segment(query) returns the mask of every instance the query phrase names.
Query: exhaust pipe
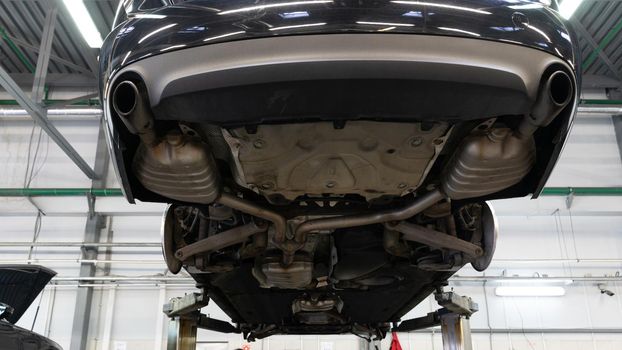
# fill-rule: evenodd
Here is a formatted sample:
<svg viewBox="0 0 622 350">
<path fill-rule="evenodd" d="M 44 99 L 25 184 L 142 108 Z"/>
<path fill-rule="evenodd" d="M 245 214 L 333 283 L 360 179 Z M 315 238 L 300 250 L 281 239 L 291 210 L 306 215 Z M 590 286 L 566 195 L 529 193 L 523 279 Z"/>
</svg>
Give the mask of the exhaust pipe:
<svg viewBox="0 0 622 350">
<path fill-rule="evenodd" d="M 223 192 L 217 200 L 215 201 L 230 208 L 235 209 L 250 215 L 269 221 L 274 225 L 275 231 L 275 242 L 282 242 L 286 240 L 287 223 L 285 218 L 279 214 L 275 212 L 233 195 Z"/>
<path fill-rule="evenodd" d="M 135 110 L 138 99 L 139 92 L 137 86 L 133 82 L 129 81 L 123 81 L 118 84 L 113 93 L 113 97 L 112 101 L 115 112 L 119 115 L 125 117 L 131 114 Z"/>
<path fill-rule="evenodd" d="M 282 265 L 287 266 L 292 262 L 296 251 L 302 248 L 306 242 L 307 236 L 311 232 L 331 230 L 358 226 L 362 226 L 393 221 L 399 221 L 407 219 L 419 213 L 447 197 L 438 189 L 424 195 L 420 198 L 416 198 L 413 202 L 405 207 L 384 211 L 367 214 L 343 216 L 310 220 L 304 222 L 298 226 L 295 232 L 293 240 L 288 240 L 283 236 L 275 236 L 275 243 L 283 252 L 283 256 Z"/>
<path fill-rule="evenodd" d="M 299 225 L 296 230 L 294 240 L 298 243 L 304 243 L 306 240 L 306 235 L 310 232 L 369 225 L 394 221 L 401 221 L 412 217 L 437 203 L 446 197 L 440 190 L 436 189 L 416 199 L 410 204 L 401 208 L 368 214 L 344 216 L 338 217 L 309 220 Z"/>
<path fill-rule="evenodd" d="M 151 146 L 156 143 L 156 136 L 154 128 L 154 120 L 147 102 L 149 100 L 144 97 L 137 85 L 131 81 L 127 80 L 119 83 L 114 90 L 112 94 L 112 106 L 114 110 L 120 117 L 130 132 L 139 136 L 145 145 Z"/>
<path fill-rule="evenodd" d="M 522 121 L 517 131 L 519 137 L 524 138 L 533 135 L 538 128 L 548 126 L 555 118 L 571 101 L 574 89 L 572 80 L 568 74 L 561 70 L 553 72 L 541 85 L 535 104 L 533 105 L 531 113 Z"/>
</svg>

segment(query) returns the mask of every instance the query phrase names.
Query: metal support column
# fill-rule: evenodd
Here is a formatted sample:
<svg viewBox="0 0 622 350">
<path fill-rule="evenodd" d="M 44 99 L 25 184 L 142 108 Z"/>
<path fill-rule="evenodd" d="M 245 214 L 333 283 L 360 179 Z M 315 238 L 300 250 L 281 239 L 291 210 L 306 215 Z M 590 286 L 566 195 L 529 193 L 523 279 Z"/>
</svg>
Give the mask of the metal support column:
<svg viewBox="0 0 622 350">
<path fill-rule="evenodd" d="M 77 291 L 75 300 L 75 306 L 70 346 L 69 350 L 86 350 L 88 333 L 91 309 L 93 288 L 81 287 Z M 101 215 L 94 215 L 88 217 L 86 224 L 84 242 L 95 242 L 99 241 L 101 229 L 103 228 L 105 221 Z M 80 269 L 80 277 L 91 277 L 95 276 L 95 264 L 82 263 Z M 83 259 L 96 259 L 98 254 L 98 247 L 83 247 Z"/>
<path fill-rule="evenodd" d="M 69 350 L 85 350 L 87 346 L 90 317 L 92 303 L 93 289 L 86 287 L 80 287 L 77 291 L 70 345 Z M 109 158 L 105 138 L 105 134 L 103 122 L 100 125 L 96 152 L 95 167 L 95 171 L 97 175 L 97 180 L 92 181 L 92 188 L 98 188 L 106 187 L 105 181 L 108 168 Z M 88 196 L 89 212 L 85 227 L 84 242 L 93 243 L 99 243 L 102 229 L 105 227 L 106 217 L 95 213 L 94 207 L 95 203 L 95 197 Z M 82 247 L 82 259 L 87 260 L 97 259 L 99 250 L 97 245 L 86 245 Z M 86 263 L 82 263 L 80 269 L 80 278 L 91 278 L 95 276 L 95 264 Z"/>
<path fill-rule="evenodd" d="M 612 118 L 614 128 L 620 157 L 620 158 L 622 162 L 622 115 L 613 115 Z"/>
</svg>

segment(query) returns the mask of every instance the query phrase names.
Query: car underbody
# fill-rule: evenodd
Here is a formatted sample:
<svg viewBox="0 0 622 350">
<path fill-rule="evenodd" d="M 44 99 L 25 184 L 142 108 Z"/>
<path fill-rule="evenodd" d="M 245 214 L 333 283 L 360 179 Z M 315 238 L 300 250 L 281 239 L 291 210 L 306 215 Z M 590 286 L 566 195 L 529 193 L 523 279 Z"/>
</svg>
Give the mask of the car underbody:
<svg viewBox="0 0 622 350">
<path fill-rule="evenodd" d="M 478 45 L 464 45 L 465 39 L 397 35 L 371 48 L 364 40 L 374 40 L 374 35 L 358 34 L 255 39 L 245 42 L 244 62 L 235 62 L 241 42 L 209 45 L 166 54 L 173 67 L 159 55 L 139 61 L 118 72 L 108 88 L 108 107 L 125 151 L 117 156 L 122 164 L 121 177 L 132 186 L 128 198 L 171 203 L 164 221 L 164 254 L 170 270 L 176 274 L 183 266 L 250 340 L 282 333 L 312 334 L 343 333 L 383 337 L 391 326 L 468 262 L 481 272 L 488 266 L 495 250 L 496 226 L 488 200 L 537 193 L 545 181 L 567 131 L 576 99 L 576 84 L 572 71 L 562 60 L 542 51 L 504 43 L 479 41 Z M 430 51 L 401 51 L 405 44 L 426 44 Z M 196 64 L 186 58 L 197 55 L 219 57 Z M 291 57 L 277 63 L 273 57 Z M 323 52 L 319 58 L 310 47 Z"/>
</svg>

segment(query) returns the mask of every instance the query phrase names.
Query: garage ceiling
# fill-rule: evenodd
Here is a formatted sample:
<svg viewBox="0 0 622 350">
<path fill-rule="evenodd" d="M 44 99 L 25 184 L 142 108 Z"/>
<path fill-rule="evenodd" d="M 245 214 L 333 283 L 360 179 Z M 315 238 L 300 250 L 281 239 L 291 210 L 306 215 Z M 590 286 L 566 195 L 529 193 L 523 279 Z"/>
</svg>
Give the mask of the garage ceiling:
<svg viewBox="0 0 622 350">
<path fill-rule="evenodd" d="M 92 70 L 96 65 L 97 49 L 92 49 L 87 46 L 69 14 L 59 0 L 10 0 L 8 1 L 0 1 L 0 34 L 3 38 L 0 48 L 0 60 L 4 68 L 11 74 L 24 74 L 34 72 L 46 14 L 56 5 L 59 11 L 55 29 L 50 64 L 47 73 L 82 74 L 93 75 Z M 119 0 L 86 0 L 85 4 L 100 33 L 106 33 L 110 31 Z M 15 43 L 16 48 L 10 44 Z"/>
<path fill-rule="evenodd" d="M 620 32 L 622 29 L 622 1 L 605 1 L 585 0 L 576 13 L 573 22 L 579 35 L 584 73 L 596 75 L 604 75 L 617 78 L 617 80 L 622 81 L 622 36 Z"/>
</svg>

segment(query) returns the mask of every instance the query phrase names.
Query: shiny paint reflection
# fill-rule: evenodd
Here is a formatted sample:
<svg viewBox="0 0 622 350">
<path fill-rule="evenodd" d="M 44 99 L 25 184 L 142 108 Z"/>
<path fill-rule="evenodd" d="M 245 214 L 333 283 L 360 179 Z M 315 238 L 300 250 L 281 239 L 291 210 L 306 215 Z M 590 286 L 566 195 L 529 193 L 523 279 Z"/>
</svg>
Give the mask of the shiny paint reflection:
<svg viewBox="0 0 622 350">
<path fill-rule="evenodd" d="M 462 1 L 372 0 L 345 1 L 319 0 L 284 1 L 264 0 L 259 4 L 252 0 L 179 0 L 172 6 L 166 6 L 147 12 L 134 13 L 120 23 L 107 39 L 101 52 L 103 74 L 108 75 L 124 66 L 149 55 L 155 55 L 207 44 L 285 35 L 359 33 L 379 33 L 443 35 L 486 39 L 527 46 L 548 52 L 562 58 L 571 65 L 575 67 L 575 57 L 570 34 L 559 14 L 537 2 L 514 0 L 466 0 Z M 526 18 L 528 26 L 514 22 L 513 17 L 518 12 Z"/>
<path fill-rule="evenodd" d="M 314 23 L 295 25 L 287 26 L 275 27 L 268 29 L 271 31 L 283 30 L 299 28 L 311 27 L 320 26 L 326 25 L 325 21 L 320 23 Z"/>
<path fill-rule="evenodd" d="M 477 36 L 477 37 L 481 36 L 480 34 L 464 30 L 455 28 L 443 27 L 439 27 L 437 28 L 445 31 L 449 31 L 461 33 L 470 35 Z"/>
<path fill-rule="evenodd" d="M 266 9 L 271 8 L 291 6 L 304 5 L 311 5 L 328 3 L 332 3 L 332 0 L 313 0 L 309 1 L 301 1 L 289 2 L 266 4 L 240 8 L 236 9 L 223 11 L 217 14 L 221 15 L 225 15 L 243 12 L 253 11 Z"/>
<path fill-rule="evenodd" d="M 203 40 L 205 42 L 213 40 L 215 40 L 228 37 L 245 33 L 245 31 L 236 31 L 238 32 L 233 32 L 215 36 L 207 38 Z"/>
<path fill-rule="evenodd" d="M 414 24 L 406 23 L 398 23 L 382 22 L 378 22 L 360 21 L 355 22 L 358 24 L 374 25 L 383 26 L 406 27 L 410 27 L 415 26 Z"/>
<path fill-rule="evenodd" d="M 150 37 L 160 32 L 175 26 L 177 25 L 177 23 L 173 23 L 159 28 L 149 33 L 143 37 L 138 41 L 138 44 L 140 44 Z"/>
<path fill-rule="evenodd" d="M 426 2 L 416 1 L 410 1 L 394 0 L 396 1 L 391 1 L 392 3 L 408 5 L 414 5 L 434 7 L 463 11 L 471 12 L 475 13 L 488 15 L 492 14 L 491 12 L 465 7 L 445 4 L 439 3 Z"/>
</svg>

